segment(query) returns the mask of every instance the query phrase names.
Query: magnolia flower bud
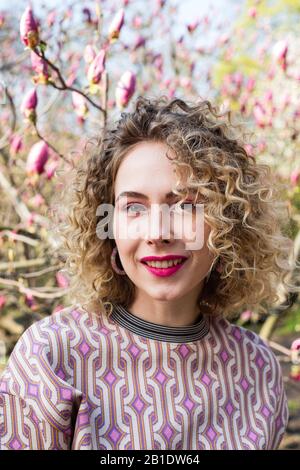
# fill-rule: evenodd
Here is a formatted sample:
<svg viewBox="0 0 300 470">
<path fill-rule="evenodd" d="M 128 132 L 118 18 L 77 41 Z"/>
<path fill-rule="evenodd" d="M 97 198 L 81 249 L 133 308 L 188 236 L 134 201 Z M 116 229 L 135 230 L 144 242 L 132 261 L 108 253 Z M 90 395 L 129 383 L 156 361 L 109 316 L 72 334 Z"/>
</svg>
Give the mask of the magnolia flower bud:
<svg viewBox="0 0 300 470">
<path fill-rule="evenodd" d="M 26 166 L 26 170 L 27 174 L 31 174 L 35 173 L 40 174 L 44 171 L 44 168 L 49 156 L 49 148 L 46 142 L 42 140 L 36 143 L 32 146 L 28 155 Z"/>
<path fill-rule="evenodd" d="M 296 185 L 300 184 L 300 169 L 294 169 L 290 175 L 290 181 L 292 186 L 298 186 Z"/>
<path fill-rule="evenodd" d="M 23 146 L 22 138 L 20 135 L 14 134 L 10 140 L 10 153 L 15 156 L 15 155 L 19 153 Z"/>
<path fill-rule="evenodd" d="M 97 84 L 100 82 L 102 74 L 105 69 L 105 50 L 101 49 L 99 53 L 96 56 L 90 65 L 88 71 L 88 79 L 91 85 L 92 84 Z"/>
<path fill-rule="evenodd" d="M 258 103 L 254 105 L 253 110 L 253 115 L 255 119 L 256 123 L 260 128 L 264 128 L 267 126 L 271 125 L 270 117 L 268 115 L 264 107 L 259 103 Z"/>
<path fill-rule="evenodd" d="M 188 24 L 187 23 L 187 28 L 190 33 L 192 33 L 199 25 L 199 20 L 196 20 L 192 22 Z"/>
<path fill-rule="evenodd" d="M 96 57 L 96 53 L 93 45 L 88 44 L 85 48 L 83 56 L 86 63 L 91 64 L 95 58 Z"/>
<path fill-rule="evenodd" d="M 29 200 L 29 203 L 35 208 L 37 208 L 44 204 L 45 204 L 45 200 L 41 194 L 39 193 L 38 193 Z"/>
<path fill-rule="evenodd" d="M 7 300 L 7 298 L 5 296 L 1 295 L 0 296 L 0 309 L 6 304 Z"/>
<path fill-rule="evenodd" d="M 53 161 L 48 161 L 45 167 L 45 173 L 48 180 L 52 179 L 52 178 L 55 174 L 55 172 L 59 165 L 59 160 L 51 160 Z"/>
<path fill-rule="evenodd" d="M 23 115 L 28 119 L 33 122 L 36 120 L 36 108 L 38 100 L 36 90 L 37 89 L 33 88 L 26 94 L 21 104 L 21 105 L 20 109 Z"/>
<path fill-rule="evenodd" d="M 117 12 L 112 21 L 109 27 L 109 29 L 108 33 L 110 41 L 114 40 L 119 38 L 120 31 L 124 23 L 124 9 L 122 8 Z"/>
<path fill-rule="evenodd" d="M 5 15 L 2 13 L 0 13 L 0 27 L 2 27 L 4 25 L 5 21 Z"/>
<path fill-rule="evenodd" d="M 136 84 L 136 76 L 133 72 L 129 71 L 126 71 L 121 77 L 117 85 L 115 96 L 117 106 L 122 109 L 123 108 L 127 105 L 135 90 Z"/>
<path fill-rule="evenodd" d="M 47 84 L 50 76 L 48 70 L 48 65 L 45 60 L 40 57 L 33 51 L 31 51 L 31 62 L 33 70 L 38 74 L 37 76 L 33 77 L 34 82 L 36 83 Z"/>
<path fill-rule="evenodd" d="M 133 46 L 133 50 L 135 50 L 139 48 L 140 47 L 141 47 L 145 46 L 146 40 L 143 36 L 139 34 L 136 38 Z"/>
<path fill-rule="evenodd" d="M 275 44 L 273 48 L 273 55 L 276 61 L 280 64 L 281 68 L 285 71 L 287 67 L 287 62 L 288 44 L 287 40 L 281 40 L 276 43 Z"/>
<path fill-rule="evenodd" d="M 20 23 L 20 33 L 21 41 L 28 47 L 32 49 L 36 47 L 39 43 L 39 38 L 38 25 L 35 19 L 30 5 L 25 10 L 21 18 Z"/>
<path fill-rule="evenodd" d="M 66 288 L 69 287 L 70 283 L 68 278 L 61 272 L 57 272 L 56 275 L 56 277 L 57 285 L 62 288 Z"/>
<path fill-rule="evenodd" d="M 73 91 L 71 95 L 72 95 L 72 102 L 76 113 L 79 117 L 84 119 L 86 116 L 88 109 L 85 98 L 80 94 L 76 92 Z"/>
</svg>

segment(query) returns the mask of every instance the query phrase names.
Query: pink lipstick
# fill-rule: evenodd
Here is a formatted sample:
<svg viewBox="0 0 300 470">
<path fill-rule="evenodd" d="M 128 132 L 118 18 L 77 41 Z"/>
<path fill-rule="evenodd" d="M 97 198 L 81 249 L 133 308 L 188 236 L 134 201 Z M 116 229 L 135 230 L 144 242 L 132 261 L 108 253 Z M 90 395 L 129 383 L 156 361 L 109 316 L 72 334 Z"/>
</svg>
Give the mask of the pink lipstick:
<svg viewBox="0 0 300 470">
<path fill-rule="evenodd" d="M 165 255 L 167 256 L 159 257 L 155 257 L 153 256 L 142 258 L 141 261 L 148 270 L 150 272 L 155 275 L 159 277 L 166 277 L 174 274 L 182 267 L 185 262 L 187 258 L 187 257 L 179 255 Z M 151 266 L 146 264 L 145 261 L 156 261 L 171 260 L 173 259 L 181 259 L 181 263 L 177 264 L 176 266 L 172 266 L 164 268 L 160 267 L 160 268 Z"/>
</svg>

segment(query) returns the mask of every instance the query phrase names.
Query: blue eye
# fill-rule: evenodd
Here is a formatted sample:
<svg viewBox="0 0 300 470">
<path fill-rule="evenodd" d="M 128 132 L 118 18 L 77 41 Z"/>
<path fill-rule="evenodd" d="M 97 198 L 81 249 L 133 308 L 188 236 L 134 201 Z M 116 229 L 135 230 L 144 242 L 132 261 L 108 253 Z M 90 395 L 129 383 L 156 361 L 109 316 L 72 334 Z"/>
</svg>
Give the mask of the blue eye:
<svg viewBox="0 0 300 470">
<path fill-rule="evenodd" d="M 129 204 L 125 207 L 126 211 L 132 214 L 139 212 L 140 212 L 139 210 L 135 211 L 137 210 L 130 211 L 128 210 L 132 207 L 136 206 L 145 207 L 141 204 L 137 203 L 131 203 Z"/>
</svg>

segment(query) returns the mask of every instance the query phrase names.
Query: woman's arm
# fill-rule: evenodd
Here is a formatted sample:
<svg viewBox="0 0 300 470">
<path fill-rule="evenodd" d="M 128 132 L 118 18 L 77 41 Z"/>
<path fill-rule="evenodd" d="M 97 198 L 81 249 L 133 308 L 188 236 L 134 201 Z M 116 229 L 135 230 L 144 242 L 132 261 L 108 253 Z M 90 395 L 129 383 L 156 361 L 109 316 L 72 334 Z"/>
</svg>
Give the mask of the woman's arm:
<svg viewBox="0 0 300 470">
<path fill-rule="evenodd" d="M 74 430 L 73 428 L 81 401 L 81 393 L 56 373 L 65 364 L 58 365 L 57 361 L 52 358 L 60 358 L 58 351 L 62 349 L 61 340 L 61 334 L 59 330 L 51 330 L 51 324 L 46 318 L 30 326 L 20 337 L 0 378 L 0 450 L 29 449 L 65 450 L 71 448 Z"/>
<path fill-rule="evenodd" d="M 32 406 L 28 404 L 25 400 L 20 397 L 6 393 L 0 393 L 0 450 L 66 450 L 70 449 L 71 443 L 71 439 L 70 435 L 55 428 L 50 422 L 45 420 L 41 421 L 35 412 Z"/>
</svg>

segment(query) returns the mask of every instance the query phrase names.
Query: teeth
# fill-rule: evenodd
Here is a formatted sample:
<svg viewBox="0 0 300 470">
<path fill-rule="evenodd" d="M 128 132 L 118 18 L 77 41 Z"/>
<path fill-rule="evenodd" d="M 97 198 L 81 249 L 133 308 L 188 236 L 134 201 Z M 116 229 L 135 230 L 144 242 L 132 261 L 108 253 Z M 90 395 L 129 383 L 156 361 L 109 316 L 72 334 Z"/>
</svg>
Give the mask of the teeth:
<svg viewBox="0 0 300 470">
<path fill-rule="evenodd" d="M 176 260 L 170 260 L 161 262 L 155 261 L 150 261 L 146 262 L 146 264 L 152 267 L 159 268 L 165 268 L 173 266 L 175 266 L 178 264 L 183 262 L 183 259 L 178 259 Z"/>
</svg>

